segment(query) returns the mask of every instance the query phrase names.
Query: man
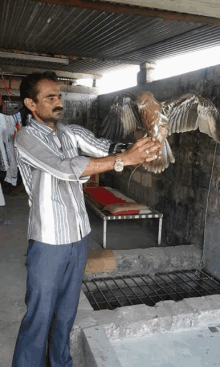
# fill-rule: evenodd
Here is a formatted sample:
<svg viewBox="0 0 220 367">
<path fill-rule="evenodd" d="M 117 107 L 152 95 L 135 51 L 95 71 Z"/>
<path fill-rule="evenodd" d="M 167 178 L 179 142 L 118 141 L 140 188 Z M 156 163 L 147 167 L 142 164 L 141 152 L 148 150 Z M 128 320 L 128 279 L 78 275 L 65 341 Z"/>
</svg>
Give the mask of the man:
<svg viewBox="0 0 220 367">
<path fill-rule="evenodd" d="M 82 183 L 87 181 L 90 175 L 115 169 L 120 171 L 124 166 L 137 164 L 155 159 L 155 155 L 160 145 L 147 139 L 142 139 L 128 150 L 117 155 L 108 153 L 114 147 L 109 140 L 95 138 L 91 132 L 77 125 L 65 126 L 58 122 L 63 109 L 56 73 L 31 74 L 22 81 L 20 89 L 21 98 L 32 115 L 28 125 L 18 132 L 15 143 L 17 162 L 29 199 L 30 213 L 29 218 L 28 239 L 29 243 L 26 267 L 28 272 L 26 299 L 27 311 L 22 321 L 15 349 L 12 367 L 44 367 L 45 359 L 46 342 L 48 341 L 49 366 L 54 367 L 72 367 L 72 361 L 69 350 L 69 336 L 76 314 L 87 252 L 88 235 L 90 231 L 89 219 L 86 212 L 82 188 Z"/>
</svg>

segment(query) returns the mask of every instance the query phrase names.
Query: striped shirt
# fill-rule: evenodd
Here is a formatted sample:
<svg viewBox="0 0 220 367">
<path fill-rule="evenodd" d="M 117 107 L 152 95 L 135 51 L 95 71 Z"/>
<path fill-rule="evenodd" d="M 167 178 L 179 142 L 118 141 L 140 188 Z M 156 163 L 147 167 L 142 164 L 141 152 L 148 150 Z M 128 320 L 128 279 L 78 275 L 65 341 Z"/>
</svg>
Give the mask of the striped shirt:
<svg viewBox="0 0 220 367">
<path fill-rule="evenodd" d="M 96 138 L 93 133 L 77 125 L 71 125 L 65 126 L 60 123 L 57 124 L 57 129 L 55 130 L 33 119 L 30 119 L 29 125 L 21 128 L 16 137 L 15 142 L 15 149 L 17 162 L 25 188 L 29 196 L 29 203 L 30 209 L 28 231 L 28 240 L 30 239 L 54 245 L 67 244 L 78 241 L 90 232 L 90 226 L 83 195 L 82 184 L 87 181 L 90 177 L 81 177 L 82 173 L 85 169 L 90 161 L 90 157 L 103 157 L 108 155 L 111 144 L 109 140 Z"/>
</svg>

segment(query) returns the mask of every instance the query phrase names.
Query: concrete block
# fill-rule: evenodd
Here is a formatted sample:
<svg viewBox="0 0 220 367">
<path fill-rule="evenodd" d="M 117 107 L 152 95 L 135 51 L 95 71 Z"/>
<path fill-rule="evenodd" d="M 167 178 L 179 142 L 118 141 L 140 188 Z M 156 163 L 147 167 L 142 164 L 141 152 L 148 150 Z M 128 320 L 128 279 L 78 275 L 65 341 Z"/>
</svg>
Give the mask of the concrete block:
<svg viewBox="0 0 220 367">
<path fill-rule="evenodd" d="M 80 297 L 79 302 L 78 311 L 81 310 L 88 310 L 93 311 L 93 309 L 86 296 L 82 290 L 80 293 Z"/>
<path fill-rule="evenodd" d="M 219 309 L 220 307 L 220 295 L 218 294 L 214 295 L 211 295 L 205 296 L 205 298 L 211 306 L 212 309 Z"/>
<path fill-rule="evenodd" d="M 214 310 L 220 308 L 220 295 L 212 295 L 210 296 L 195 297 L 191 298 L 185 299 L 185 301 L 189 306 L 193 308 L 194 312 L 198 312 L 214 309 Z"/>
<path fill-rule="evenodd" d="M 117 314 L 120 321 L 128 320 L 129 318 L 129 322 L 133 323 L 131 322 L 143 321 L 143 319 L 151 319 L 156 317 L 156 311 L 155 307 L 151 307 L 147 306 L 144 304 L 139 304 L 141 305 L 137 305 L 131 306 L 121 307 L 117 309 Z"/>
<path fill-rule="evenodd" d="M 86 367 L 122 367 L 113 348 L 108 340 L 102 327 L 97 325 L 98 326 L 85 328 L 83 330 L 83 337 L 86 359 Z"/>
<path fill-rule="evenodd" d="M 183 245 L 181 246 L 159 247 L 143 249 L 121 250 L 117 250 L 113 251 L 114 256 L 116 263 L 116 269 L 111 272 L 111 276 L 122 275 L 147 274 L 154 274 L 157 272 L 165 272 L 179 270 L 199 268 L 202 255 L 201 249 L 193 245 Z M 85 274 L 83 279 L 90 279 L 94 276 L 91 274 Z M 109 276 L 108 272 L 100 274 L 103 277 Z"/>
<path fill-rule="evenodd" d="M 162 312 L 158 312 L 157 306 L 151 307 L 144 305 L 137 305 L 135 306 L 129 306 L 116 309 L 114 313 L 112 312 L 104 317 L 104 313 L 102 318 L 98 317 L 97 321 L 102 325 L 108 338 L 110 339 L 127 338 L 138 336 L 142 336 L 150 334 L 162 332 L 170 330 L 171 322 L 171 317 L 166 311 L 164 317 L 161 317 Z"/>
<path fill-rule="evenodd" d="M 175 268 L 178 269 L 192 269 L 197 268 L 200 264 L 202 253 L 201 249 L 193 245 L 183 246 L 185 245 L 182 246 L 168 247 L 164 249 L 166 255 L 169 256 L 169 265 L 166 270 L 168 273 L 168 271 L 172 271 L 171 269 L 175 270 Z"/>
<path fill-rule="evenodd" d="M 220 321 L 220 295 L 212 295 L 214 296 L 209 296 L 192 298 L 186 299 L 185 302 L 193 308 L 194 314 L 194 323 L 199 326 L 201 325 L 205 325 L 219 323 Z"/>
<path fill-rule="evenodd" d="M 192 307 L 185 302 L 185 300 L 182 300 L 178 302 L 174 302 L 171 306 L 170 312 L 172 316 L 171 315 L 172 319 L 171 331 L 183 329 L 188 329 L 194 326 L 195 324 L 193 309 Z"/>
<path fill-rule="evenodd" d="M 74 326 L 70 334 L 70 354 L 72 358 L 73 362 L 73 367 L 85 367 L 85 363 L 84 356 L 82 340 L 82 330 L 78 326 Z"/>
<path fill-rule="evenodd" d="M 188 305 L 184 300 L 177 302 L 171 300 L 169 301 L 160 302 L 155 306 L 158 310 L 158 316 L 160 320 L 160 322 L 163 318 L 168 317 L 170 318 L 170 324 L 167 329 L 164 329 L 164 331 L 171 331 L 190 328 L 194 323 L 194 321 L 193 308 Z"/>
<path fill-rule="evenodd" d="M 216 310 L 210 310 L 202 311 L 198 314 L 197 318 L 197 322 L 199 326 L 202 325 L 216 325 L 220 323 L 220 309 Z"/>
<path fill-rule="evenodd" d="M 109 338 L 107 339 L 111 339 L 114 340 L 119 339 L 120 335 L 120 330 L 119 325 L 114 323 L 112 323 L 108 324 L 102 325 L 106 335 Z"/>
<path fill-rule="evenodd" d="M 183 300 L 177 302 L 172 300 L 167 300 L 169 301 L 164 301 L 164 308 L 167 309 L 168 313 L 173 316 L 174 315 L 179 315 L 183 313 L 188 313 L 193 311 L 192 307 L 191 307 Z"/>
<path fill-rule="evenodd" d="M 104 309 L 106 310 L 101 310 L 97 312 L 98 311 L 94 311 L 94 317 L 97 323 L 98 324 L 102 324 L 100 325 L 115 323 L 116 325 L 118 321 L 119 323 L 119 316 L 118 309 L 112 310 Z"/>
<path fill-rule="evenodd" d="M 119 337 L 120 339 L 127 338 L 139 337 L 160 332 L 161 328 L 160 322 L 158 322 L 158 319 L 150 319 L 152 318 L 147 319 L 143 318 L 141 321 L 137 322 L 132 322 L 132 324 L 129 320 L 126 322 L 120 323 L 119 328 Z"/>
<path fill-rule="evenodd" d="M 158 318 L 162 318 L 170 316 L 170 314 L 167 308 L 166 306 L 165 308 L 165 302 L 170 302 L 168 301 L 162 301 L 158 302 L 155 306 L 156 316 Z"/>
<path fill-rule="evenodd" d="M 97 322 L 95 317 L 94 316 L 94 310 L 93 312 L 89 311 L 78 311 L 75 320 L 74 325 L 81 328 L 91 326 L 97 325 Z"/>
<path fill-rule="evenodd" d="M 172 322 L 171 316 L 170 315 L 165 317 L 159 318 L 154 319 L 154 324 L 152 326 L 151 331 L 153 334 L 156 333 L 161 333 L 166 332 L 170 330 L 171 330 L 171 326 Z"/>
<path fill-rule="evenodd" d="M 192 297 L 194 298 L 189 298 L 185 299 L 185 302 L 192 308 L 194 313 L 199 312 L 200 308 L 205 306 L 205 310 L 208 306 L 208 301 L 204 298 L 206 297 Z M 201 304 L 202 302 L 202 306 Z"/>
</svg>

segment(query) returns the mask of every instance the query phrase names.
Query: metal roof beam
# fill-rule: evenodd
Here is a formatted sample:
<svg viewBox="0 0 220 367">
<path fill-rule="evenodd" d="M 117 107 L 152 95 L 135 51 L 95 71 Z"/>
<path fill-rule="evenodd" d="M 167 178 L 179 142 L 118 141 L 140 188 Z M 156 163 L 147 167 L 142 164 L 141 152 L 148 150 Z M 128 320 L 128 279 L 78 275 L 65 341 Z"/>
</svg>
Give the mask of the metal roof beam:
<svg viewBox="0 0 220 367">
<path fill-rule="evenodd" d="M 55 63 L 68 65 L 69 63 L 69 59 L 65 57 L 66 58 L 57 57 L 45 56 L 33 54 L 25 53 L 12 52 L 0 51 L 0 58 L 9 58 L 25 60 L 39 61 L 48 62 L 53 62 Z"/>
<path fill-rule="evenodd" d="M 1 65 L 1 58 L 0 60 L 0 67 L 2 70 L 4 75 L 11 74 L 9 75 L 24 76 L 32 73 L 39 72 L 43 72 L 47 70 L 47 69 L 36 68 L 32 67 L 21 67 L 17 66 Z M 89 78 L 94 79 L 99 79 L 100 77 L 96 75 L 91 74 L 79 73 L 75 73 L 57 70 L 53 69 L 52 71 L 55 71 L 58 77 L 62 78 L 75 79 L 85 79 Z"/>
<path fill-rule="evenodd" d="M 220 18 L 217 18 L 209 16 L 190 14 L 184 12 L 180 12 L 165 10 L 157 9 L 143 6 L 143 1 L 141 2 L 141 6 L 118 3 L 109 1 L 102 1 L 70 0 L 33 0 L 31 1 L 50 3 L 58 5 L 64 5 L 73 7 L 88 8 L 107 12 L 108 13 L 114 13 L 125 14 L 140 15 L 148 17 L 159 18 L 170 21 L 182 21 L 187 22 L 202 23 L 216 25 L 220 24 Z"/>
<path fill-rule="evenodd" d="M 129 61 L 125 59 L 112 58 L 94 57 L 83 55 L 85 56 L 79 56 L 71 54 L 66 53 L 62 55 L 52 55 L 36 53 L 28 53 L 24 51 L 11 49 L 9 50 L 0 48 L 0 64 L 1 62 L 1 58 L 8 58 L 26 60 L 30 60 L 41 61 L 50 63 L 51 62 L 57 63 L 58 65 L 64 63 L 65 64 L 69 64 L 69 61 L 80 60 L 85 60 L 93 62 L 93 61 L 97 62 L 102 61 L 109 61 L 114 62 L 118 64 L 126 64 L 137 65 L 137 62 Z M 98 78 L 102 77 L 98 74 L 93 76 L 97 78 Z M 58 70 L 60 69 L 55 69 Z"/>
</svg>

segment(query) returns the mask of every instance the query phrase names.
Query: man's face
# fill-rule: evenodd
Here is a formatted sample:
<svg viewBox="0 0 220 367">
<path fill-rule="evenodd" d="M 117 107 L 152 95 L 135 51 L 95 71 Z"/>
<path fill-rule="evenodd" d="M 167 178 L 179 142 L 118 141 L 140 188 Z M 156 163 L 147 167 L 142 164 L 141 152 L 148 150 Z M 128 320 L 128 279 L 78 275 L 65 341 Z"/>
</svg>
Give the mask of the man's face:
<svg viewBox="0 0 220 367">
<path fill-rule="evenodd" d="M 63 110 L 63 106 L 60 91 L 57 83 L 50 80 L 45 79 L 40 81 L 37 85 L 38 94 L 33 102 L 33 106 L 32 113 L 34 118 L 38 121 L 48 124 L 56 124 L 60 120 Z"/>
</svg>

